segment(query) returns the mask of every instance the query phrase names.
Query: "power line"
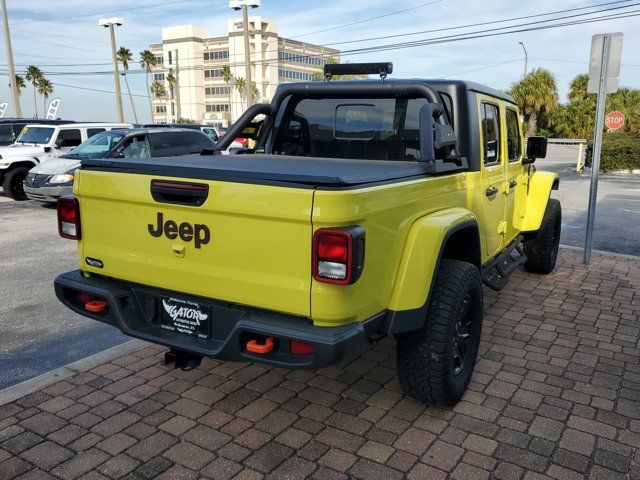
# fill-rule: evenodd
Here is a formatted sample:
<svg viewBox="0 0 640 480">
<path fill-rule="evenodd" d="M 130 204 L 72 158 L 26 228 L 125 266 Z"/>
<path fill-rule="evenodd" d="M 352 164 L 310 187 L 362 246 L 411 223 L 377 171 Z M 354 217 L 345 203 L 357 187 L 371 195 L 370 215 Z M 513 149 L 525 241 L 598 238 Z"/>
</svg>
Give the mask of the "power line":
<svg viewBox="0 0 640 480">
<path fill-rule="evenodd" d="M 569 22 L 559 23 L 511 30 L 510 29 L 532 24 L 529 23 L 491 29 L 481 30 L 459 34 L 423 39 L 410 42 L 396 43 L 361 48 L 341 51 L 341 56 L 400 49 L 459 41 L 505 35 L 509 34 L 542 30 L 568 26 L 584 24 L 616 19 L 634 17 L 639 10 L 633 10 L 628 12 L 620 12 L 613 14 L 603 16 Z M 538 23 L 555 21 L 573 17 L 573 16 L 560 17 L 533 23 Z M 591 13 L 600 13 L 607 10 L 600 11 Z"/>
<path fill-rule="evenodd" d="M 609 2 L 587 6 L 530 15 L 486 22 L 482 22 L 428 30 L 417 31 L 398 34 L 364 38 L 324 44 L 324 46 L 333 45 L 337 45 L 362 42 L 367 41 L 410 36 L 428 33 L 434 33 L 456 29 L 461 29 L 503 23 L 559 14 L 578 11 L 623 3 L 628 3 L 634 0 L 617 0 L 619 1 Z M 608 11 L 604 9 L 582 14 L 587 15 Z M 634 5 L 628 5 L 615 8 L 627 8 Z M 546 21 L 551 21 L 554 19 L 550 19 Z"/>
<path fill-rule="evenodd" d="M 445 0 L 437 0 L 422 4 L 409 8 L 373 17 L 368 18 L 361 20 L 337 26 L 311 32 L 296 36 L 291 38 L 294 39 L 309 36 L 324 32 L 331 31 L 346 27 L 360 24 L 403 13 L 421 8 L 426 6 L 431 5 L 441 2 Z"/>
</svg>

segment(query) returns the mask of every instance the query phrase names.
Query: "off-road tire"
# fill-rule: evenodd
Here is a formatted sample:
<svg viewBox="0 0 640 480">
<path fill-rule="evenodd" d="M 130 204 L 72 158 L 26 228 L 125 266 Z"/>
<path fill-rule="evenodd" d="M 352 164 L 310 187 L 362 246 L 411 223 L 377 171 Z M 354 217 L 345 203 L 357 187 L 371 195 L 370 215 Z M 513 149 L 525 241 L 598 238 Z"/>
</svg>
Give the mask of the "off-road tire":
<svg viewBox="0 0 640 480">
<path fill-rule="evenodd" d="M 451 406 L 456 404 L 465 392 L 471 379 L 477 356 L 481 333 L 483 306 L 482 290 L 480 273 L 475 265 L 463 261 L 444 259 L 437 273 L 430 297 L 425 324 L 421 329 L 396 335 L 397 347 L 397 366 L 400 385 L 405 393 L 426 404 L 444 406 Z M 472 300 L 469 309 L 468 349 L 462 368 L 456 373 L 456 360 L 455 347 L 457 339 L 458 324 L 466 299 Z"/>
<path fill-rule="evenodd" d="M 27 167 L 17 167 L 6 173 L 2 186 L 5 194 L 15 200 L 27 200 L 28 198 L 25 193 L 23 187 L 23 183 L 29 170 Z"/>
<path fill-rule="evenodd" d="M 540 228 L 533 237 L 525 241 L 523 245 L 527 260 L 524 266 L 525 270 L 532 273 L 549 274 L 554 270 L 556 263 L 560 239 L 561 229 L 561 221 L 562 215 L 560 202 L 556 199 L 549 199 Z"/>
</svg>

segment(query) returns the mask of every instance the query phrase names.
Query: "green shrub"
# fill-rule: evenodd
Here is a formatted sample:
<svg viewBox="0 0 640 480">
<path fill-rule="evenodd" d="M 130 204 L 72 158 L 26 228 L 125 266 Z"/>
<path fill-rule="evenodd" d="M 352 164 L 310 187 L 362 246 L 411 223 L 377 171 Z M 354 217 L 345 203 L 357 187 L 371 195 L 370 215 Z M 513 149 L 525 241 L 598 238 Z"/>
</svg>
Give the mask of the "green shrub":
<svg viewBox="0 0 640 480">
<path fill-rule="evenodd" d="M 618 133 L 604 133 L 602 145 L 600 170 L 604 172 L 610 171 L 640 169 L 640 135 L 632 133 L 620 132 Z M 586 161 L 586 165 L 590 167 L 591 163 L 593 146 L 591 141 L 587 149 Z"/>
</svg>

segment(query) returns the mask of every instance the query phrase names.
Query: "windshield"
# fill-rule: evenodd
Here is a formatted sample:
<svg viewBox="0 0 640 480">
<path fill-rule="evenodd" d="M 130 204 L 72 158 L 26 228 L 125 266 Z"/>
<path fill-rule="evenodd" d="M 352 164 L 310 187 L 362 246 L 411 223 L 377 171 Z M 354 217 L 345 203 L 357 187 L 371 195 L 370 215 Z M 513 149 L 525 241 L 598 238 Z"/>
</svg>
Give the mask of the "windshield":
<svg viewBox="0 0 640 480">
<path fill-rule="evenodd" d="M 116 145 L 124 138 L 126 132 L 118 131 L 109 131 L 105 132 L 102 132 L 93 136 L 63 156 L 65 157 L 84 158 L 102 158 Z"/>
<path fill-rule="evenodd" d="M 49 142 L 55 130 L 54 128 L 46 127 L 31 127 L 25 126 L 20 134 L 16 140 L 16 143 L 23 143 L 46 144 Z"/>
</svg>

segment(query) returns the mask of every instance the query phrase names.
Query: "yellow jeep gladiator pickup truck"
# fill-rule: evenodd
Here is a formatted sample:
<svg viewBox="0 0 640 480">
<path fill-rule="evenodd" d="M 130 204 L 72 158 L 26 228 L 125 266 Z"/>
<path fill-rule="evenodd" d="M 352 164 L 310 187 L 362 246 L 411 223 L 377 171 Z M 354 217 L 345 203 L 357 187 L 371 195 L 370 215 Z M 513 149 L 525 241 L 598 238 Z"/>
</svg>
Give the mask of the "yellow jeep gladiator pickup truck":
<svg viewBox="0 0 640 480">
<path fill-rule="evenodd" d="M 451 405 L 460 399 L 470 380 L 478 352 L 483 314 L 482 283 L 499 291 L 517 266 L 536 273 L 550 273 L 555 265 L 560 235 L 561 204 L 549 196 L 560 180 L 556 174 L 536 171 L 533 161 L 546 155 L 546 138 L 529 137 L 526 153 L 517 105 L 509 95 L 475 83 L 455 80 L 385 80 L 391 64 L 327 65 L 325 81 L 279 85 L 271 103 L 251 105 L 215 147 L 223 151 L 239 135 L 255 139 L 255 147 L 228 157 L 204 150 L 203 155 L 144 159 L 84 159 L 74 184 L 74 196 L 58 200 L 59 234 L 77 241 L 79 270 L 61 274 L 55 281 L 56 296 L 74 312 L 119 328 L 125 334 L 169 347 L 168 360 L 185 369 L 196 367 L 203 356 L 234 361 L 255 361 L 288 368 L 318 368 L 357 357 L 365 346 L 387 335 L 396 336 L 398 380 L 406 393 L 428 404 Z M 383 80 L 329 81 L 333 73 L 380 73 Z"/>
</svg>

